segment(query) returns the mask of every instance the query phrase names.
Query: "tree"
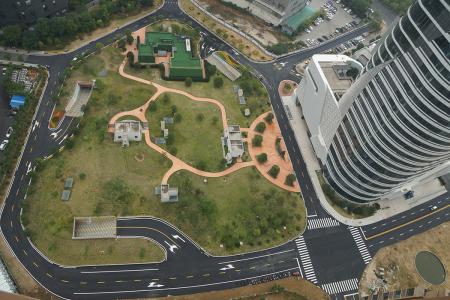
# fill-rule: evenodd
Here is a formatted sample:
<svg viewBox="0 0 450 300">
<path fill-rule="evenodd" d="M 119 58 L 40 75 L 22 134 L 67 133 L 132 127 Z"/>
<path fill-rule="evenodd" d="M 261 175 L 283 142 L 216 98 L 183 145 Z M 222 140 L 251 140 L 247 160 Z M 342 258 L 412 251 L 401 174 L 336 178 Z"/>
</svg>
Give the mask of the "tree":
<svg viewBox="0 0 450 300">
<path fill-rule="evenodd" d="M 213 83 L 215 88 L 220 88 L 222 87 L 224 82 L 222 77 L 215 77 Z"/>
<path fill-rule="evenodd" d="M 133 43 L 134 39 L 130 30 L 127 30 L 126 33 L 126 40 L 129 45 L 131 45 Z"/>
<path fill-rule="evenodd" d="M 95 46 L 96 50 L 100 52 L 101 50 L 104 46 L 104 44 L 100 42 L 97 42 Z"/>
<path fill-rule="evenodd" d="M 296 176 L 295 175 L 291 173 L 292 174 L 287 175 L 285 180 L 285 184 L 289 186 L 293 186 L 294 183 L 296 179 Z"/>
<path fill-rule="evenodd" d="M 262 153 L 258 155 L 257 154 L 256 158 L 259 164 L 260 162 L 261 164 L 266 162 L 267 160 L 267 155 L 266 153 Z"/>
<path fill-rule="evenodd" d="M 263 139 L 263 136 L 262 136 L 258 134 L 254 136 L 252 140 L 252 145 L 255 147 L 261 147 Z"/>
<path fill-rule="evenodd" d="M 354 79 L 356 78 L 359 73 L 358 69 L 357 68 L 353 68 L 353 67 L 349 69 L 348 69 L 346 73 L 346 75 L 353 78 Z"/>
<path fill-rule="evenodd" d="M 22 30 L 20 26 L 18 25 L 8 25 L 10 26 L 5 26 L 3 29 L 3 39 L 5 43 L 6 46 L 10 46 L 15 47 L 20 46 L 21 40 L 22 42 Z"/>
<path fill-rule="evenodd" d="M 126 46 L 126 40 L 123 38 L 119 40 L 118 43 L 118 47 L 124 50 L 125 50 Z"/>
<path fill-rule="evenodd" d="M 271 113 L 268 113 L 266 117 L 264 117 L 264 120 L 269 124 L 271 124 L 274 118 L 274 117 L 273 113 L 269 112 Z"/>
<path fill-rule="evenodd" d="M 264 132 L 266 128 L 266 124 L 264 122 L 260 122 L 256 125 L 255 129 L 257 132 L 262 133 Z"/>
<path fill-rule="evenodd" d="M 204 119 L 204 114 L 203 113 L 199 113 L 196 115 L 196 119 L 198 122 L 202 122 Z"/>
<path fill-rule="evenodd" d="M 176 105 L 172 105 L 171 108 L 172 115 L 176 115 L 175 114 L 177 111 L 177 106 Z"/>
<path fill-rule="evenodd" d="M 29 30 L 25 31 L 22 37 L 22 45 L 25 49 L 29 50 L 33 49 L 38 48 L 38 44 L 39 40 L 37 32 L 34 30 Z"/>
<path fill-rule="evenodd" d="M 274 164 L 268 172 L 269 175 L 274 178 L 277 178 L 278 174 L 279 174 L 280 170 L 279 166 L 275 165 Z"/>
<path fill-rule="evenodd" d="M 131 51 L 130 50 L 127 54 L 128 61 L 130 65 L 130 66 L 134 66 L 134 53 Z"/>
<path fill-rule="evenodd" d="M 186 87 L 190 87 L 192 84 L 192 78 L 190 77 L 186 77 L 185 80 L 185 85 Z"/>
</svg>

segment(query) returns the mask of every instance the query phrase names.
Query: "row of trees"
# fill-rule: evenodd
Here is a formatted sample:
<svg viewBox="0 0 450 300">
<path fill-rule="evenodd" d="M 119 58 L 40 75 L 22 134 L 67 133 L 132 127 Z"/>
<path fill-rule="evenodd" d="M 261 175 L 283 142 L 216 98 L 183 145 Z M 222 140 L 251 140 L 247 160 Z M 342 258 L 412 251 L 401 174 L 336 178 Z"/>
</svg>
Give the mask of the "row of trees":
<svg viewBox="0 0 450 300">
<path fill-rule="evenodd" d="M 142 9 L 153 5 L 153 0 L 120 0 L 116 1 L 100 1 L 99 5 L 89 11 L 84 5 L 77 5 L 71 4 L 72 10 L 64 16 L 58 16 L 50 18 L 40 18 L 32 28 L 28 28 L 22 25 L 14 25 L 6 26 L 2 29 L 3 33 L 0 37 L 0 43 L 9 47 L 22 47 L 29 50 L 34 49 L 62 48 L 66 44 L 81 34 L 87 33 L 99 28 L 108 26 L 113 16 L 121 14 L 128 14 L 140 11 Z"/>
</svg>

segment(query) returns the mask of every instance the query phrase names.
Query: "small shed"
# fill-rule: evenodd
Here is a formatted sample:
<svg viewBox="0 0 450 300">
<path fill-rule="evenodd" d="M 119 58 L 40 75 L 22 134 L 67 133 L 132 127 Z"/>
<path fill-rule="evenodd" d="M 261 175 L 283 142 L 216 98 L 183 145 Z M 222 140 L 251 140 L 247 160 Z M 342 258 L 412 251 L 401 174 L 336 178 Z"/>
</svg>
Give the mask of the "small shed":
<svg viewBox="0 0 450 300">
<path fill-rule="evenodd" d="M 65 182 L 64 187 L 66 190 L 69 189 L 71 189 L 73 185 L 73 177 L 68 177 L 70 178 L 67 178 Z"/>
<path fill-rule="evenodd" d="M 25 96 L 17 95 L 13 95 L 11 98 L 10 104 L 11 108 L 19 109 L 21 107 L 25 104 Z"/>
<path fill-rule="evenodd" d="M 70 197 L 71 191 L 69 190 L 63 190 L 61 198 L 64 201 L 68 201 Z"/>
</svg>

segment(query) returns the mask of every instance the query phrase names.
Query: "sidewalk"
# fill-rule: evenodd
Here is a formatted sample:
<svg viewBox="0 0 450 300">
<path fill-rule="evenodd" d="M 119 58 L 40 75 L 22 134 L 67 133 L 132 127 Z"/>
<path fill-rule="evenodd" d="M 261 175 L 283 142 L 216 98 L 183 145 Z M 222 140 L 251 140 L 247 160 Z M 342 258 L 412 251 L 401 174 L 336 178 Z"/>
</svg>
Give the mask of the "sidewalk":
<svg viewBox="0 0 450 300">
<path fill-rule="evenodd" d="M 344 224 L 351 226 L 362 226 L 369 225 L 403 212 L 445 193 L 446 189 L 436 180 L 432 182 L 428 182 L 415 188 L 415 197 L 409 200 L 405 200 L 402 195 L 396 198 L 380 200 L 379 203 L 381 208 L 373 215 L 369 217 L 360 219 L 355 219 L 344 216 L 335 210 L 327 200 L 322 190 L 316 171 L 321 169 L 313 149 L 308 136 L 306 123 L 302 118 L 302 112 L 301 108 L 295 104 L 295 97 L 291 96 L 280 96 L 287 112 L 287 116 L 292 116 L 289 120 L 291 126 L 294 130 L 295 137 L 300 149 L 315 191 L 322 207 L 335 219 Z"/>
</svg>

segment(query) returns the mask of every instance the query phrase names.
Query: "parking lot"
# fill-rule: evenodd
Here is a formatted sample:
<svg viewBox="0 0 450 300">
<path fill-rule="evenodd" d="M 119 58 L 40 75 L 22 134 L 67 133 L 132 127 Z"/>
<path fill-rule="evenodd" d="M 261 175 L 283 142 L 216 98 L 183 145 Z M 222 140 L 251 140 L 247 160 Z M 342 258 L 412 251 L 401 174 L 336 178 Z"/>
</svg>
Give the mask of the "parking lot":
<svg viewBox="0 0 450 300">
<path fill-rule="evenodd" d="M 328 16 L 324 18 L 320 21 L 312 24 L 308 30 L 310 32 L 303 32 L 296 37 L 296 41 L 302 40 L 310 46 L 318 43 L 322 41 L 334 37 L 340 33 L 335 31 L 338 28 L 347 26 L 347 30 L 355 27 L 360 22 L 359 18 L 349 13 L 339 0 L 314 0 L 308 5 L 316 10 L 325 9 Z M 346 25 L 350 23 L 350 26 Z"/>
<path fill-rule="evenodd" d="M 3 86 L 3 76 L 1 71 L 0 73 L 0 143 L 4 140 L 6 139 L 6 133 L 7 129 L 11 126 L 13 121 L 13 117 L 9 116 L 9 96 L 7 95 L 5 90 Z M 0 160 L 2 160 L 3 156 L 3 151 L 0 151 Z M 3 66 L 0 66 L 0 72 L 2 68 L 3 70 Z"/>
</svg>

